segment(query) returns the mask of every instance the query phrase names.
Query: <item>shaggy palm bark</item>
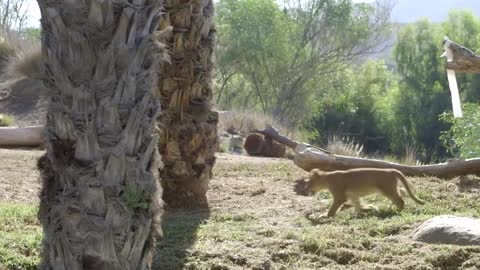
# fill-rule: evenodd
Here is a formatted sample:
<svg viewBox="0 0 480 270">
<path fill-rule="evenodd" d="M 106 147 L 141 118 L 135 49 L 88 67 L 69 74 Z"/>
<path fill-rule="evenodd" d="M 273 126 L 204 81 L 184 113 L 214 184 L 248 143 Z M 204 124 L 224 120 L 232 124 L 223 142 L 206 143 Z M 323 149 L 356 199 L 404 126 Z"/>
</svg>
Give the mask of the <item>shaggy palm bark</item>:
<svg viewBox="0 0 480 270">
<path fill-rule="evenodd" d="M 159 40 L 167 44 L 171 55 L 171 63 L 162 66 L 157 94 L 162 106 L 162 111 L 158 119 L 160 134 L 159 151 L 163 158 L 164 167 L 160 170 L 163 190 L 163 199 L 169 207 L 208 207 L 206 196 L 209 181 L 212 177 L 212 171 L 215 161 L 214 154 L 218 148 L 218 137 L 217 133 L 218 113 L 212 111 L 211 103 L 212 95 L 212 54 L 214 45 L 213 6 L 212 0 L 165 0 L 165 13 L 159 25 L 159 33 L 168 33 L 160 35 Z"/>
<path fill-rule="evenodd" d="M 158 179 L 157 156 L 158 135 L 152 136 L 159 105 L 152 93 L 157 79 L 156 69 L 158 57 L 153 57 L 152 34 L 156 29 L 160 16 L 161 2 L 157 0 L 133 0 L 129 1 L 99 0 L 82 1 L 78 0 L 38 0 L 42 15 L 42 51 L 45 61 L 46 74 L 45 83 L 51 92 L 46 128 L 46 142 L 47 154 L 40 159 L 38 164 L 43 180 L 39 216 L 44 232 L 44 237 L 41 269 L 68 270 L 91 269 L 123 269 L 136 270 L 150 269 L 155 234 L 160 231 L 159 225 L 161 217 L 161 189 Z"/>
</svg>

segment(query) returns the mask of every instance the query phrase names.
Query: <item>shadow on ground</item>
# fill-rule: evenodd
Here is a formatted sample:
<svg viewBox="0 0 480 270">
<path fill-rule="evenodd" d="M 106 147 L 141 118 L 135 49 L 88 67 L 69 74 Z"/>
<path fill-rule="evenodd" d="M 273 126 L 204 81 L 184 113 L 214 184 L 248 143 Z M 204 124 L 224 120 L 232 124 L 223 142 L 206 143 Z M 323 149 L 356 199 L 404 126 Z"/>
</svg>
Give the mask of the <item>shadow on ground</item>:
<svg viewBox="0 0 480 270">
<path fill-rule="evenodd" d="M 195 243 L 196 235 L 200 225 L 210 218 L 210 211 L 207 209 L 199 209 L 197 210 L 169 210 L 163 215 L 162 222 L 162 226 L 164 237 L 157 245 L 156 254 L 153 265 L 153 269 L 160 269 L 177 270 L 184 269 L 186 256 L 187 258 L 190 247 Z"/>
</svg>

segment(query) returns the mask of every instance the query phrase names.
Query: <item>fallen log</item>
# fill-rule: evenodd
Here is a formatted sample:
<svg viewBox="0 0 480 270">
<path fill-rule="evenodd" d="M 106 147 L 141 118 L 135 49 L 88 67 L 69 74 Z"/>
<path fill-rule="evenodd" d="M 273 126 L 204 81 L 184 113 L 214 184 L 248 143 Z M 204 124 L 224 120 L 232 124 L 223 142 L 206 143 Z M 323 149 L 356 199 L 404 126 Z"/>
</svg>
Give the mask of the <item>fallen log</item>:
<svg viewBox="0 0 480 270">
<path fill-rule="evenodd" d="M 279 143 L 275 141 L 269 136 L 257 133 L 251 133 L 246 139 L 244 144 L 244 148 L 249 155 L 256 156 L 260 156 L 278 158 L 284 157 L 286 152 L 286 148 L 284 144 Z"/>
<path fill-rule="evenodd" d="M 43 138 L 44 126 L 32 126 L 28 127 L 0 127 L 0 146 L 15 147 L 34 147 L 39 146 L 43 144 Z"/>
<path fill-rule="evenodd" d="M 256 132 L 267 135 L 278 142 L 282 143 L 291 148 L 295 151 L 294 163 L 305 171 L 309 171 L 316 168 L 326 171 L 344 170 L 356 168 L 391 168 L 396 169 L 408 176 L 430 176 L 442 178 L 451 178 L 462 175 L 475 174 L 480 174 L 480 158 L 465 160 L 457 160 L 447 163 L 417 166 L 412 166 L 379 160 L 363 158 L 343 156 L 330 153 L 324 150 L 305 143 L 298 142 L 280 134 L 277 129 L 271 126 L 267 126 L 264 130 L 257 130 Z"/>
</svg>

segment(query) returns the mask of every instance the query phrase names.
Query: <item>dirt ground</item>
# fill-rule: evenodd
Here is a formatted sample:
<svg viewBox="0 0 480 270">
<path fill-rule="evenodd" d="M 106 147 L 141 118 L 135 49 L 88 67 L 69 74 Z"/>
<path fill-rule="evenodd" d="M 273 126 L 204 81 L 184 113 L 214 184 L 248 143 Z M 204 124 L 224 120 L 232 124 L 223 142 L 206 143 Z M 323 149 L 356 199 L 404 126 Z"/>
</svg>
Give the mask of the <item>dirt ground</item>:
<svg viewBox="0 0 480 270">
<path fill-rule="evenodd" d="M 40 189 L 39 174 L 36 168 L 37 159 L 44 154 L 44 150 L 27 150 L 5 149 L 0 149 L 0 201 L 13 203 L 38 204 L 38 193 Z M 211 207 L 215 207 L 217 201 L 228 201 L 233 199 L 231 195 L 243 195 L 247 192 L 254 192 L 266 193 L 265 187 L 271 179 L 249 179 L 256 176 L 246 176 L 236 177 L 233 182 L 226 178 L 232 177 L 234 173 L 225 172 L 227 173 L 213 179 L 210 186 L 209 199 Z M 234 155 L 219 153 L 217 155 L 217 169 L 221 171 L 230 170 L 230 166 L 235 166 L 237 170 L 242 170 L 242 165 L 244 165 L 244 169 L 248 170 L 249 164 L 253 164 L 262 165 L 263 164 L 283 166 L 290 166 L 290 161 L 283 159 L 264 158 Z M 299 175 L 305 175 L 302 170 L 298 170 Z M 239 205 L 232 201 L 233 205 Z M 283 180 L 280 178 L 275 181 Z M 233 189 L 233 193 L 229 191 Z"/>
<path fill-rule="evenodd" d="M 0 201 L 31 204 L 38 202 L 38 196 L 37 195 L 40 189 L 40 183 L 38 180 L 38 172 L 36 168 L 36 160 L 45 152 L 36 150 L 18 150 L 0 149 Z"/>
<path fill-rule="evenodd" d="M 449 181 L 432 178 L 409 178 L 421 199 L 427 200 L 427 205 L 418 208 L 410 199 L 406 201 L 406 209 L 401 213 L 396 212 L 385 199 L 375 197 L 367 201 L 380 207 L 380 212 L 360 218 L 350 209 L 344 210 L 333 220 L 322 220 L 315 217 L 328 209 L 330 197 L 324 193 L 314 197 L 298 195 L 293 189 L 297 180 L 306 178 L 307 174 L 285 159 L 268 159 L 217 153 L 218 160 L 208 194 L 210 210 L 177 211 L 165 213 L 162 222 L 164 236 L 157 246 L 153 269 L 224 270 L 250 269 L 254 270 L 341 269 L 395 270 L 480 269 L 480 247 L 460 247 L 444 245 L 430 245 L 411 241 L 411 233 L 422 221 L 437 215 L 447 214 L 480 217 L 479 178 L 472 178 L 468 181 L 460 179 Z M 36 160 L 44 151 L 10 150 L 0 149 L 0 203 L 38 205 L 37 194 L 39 190 L 38 173 L 35 168 Z M 37 222 L 31 226 L 40 226 Z M 39 254 L 31 251 L 27 254 Z"/>
<path fill-rule="evenodd" d="M 14 125 L 19 126 L 42 125 L 46 114 L 47 106 L 47 90 L 39 80 L 26 78 L 25 79 L 9 80 L 0 82 L 0 114 L 7 114 L 13 116 L 15 121 Z"/>
</svg>

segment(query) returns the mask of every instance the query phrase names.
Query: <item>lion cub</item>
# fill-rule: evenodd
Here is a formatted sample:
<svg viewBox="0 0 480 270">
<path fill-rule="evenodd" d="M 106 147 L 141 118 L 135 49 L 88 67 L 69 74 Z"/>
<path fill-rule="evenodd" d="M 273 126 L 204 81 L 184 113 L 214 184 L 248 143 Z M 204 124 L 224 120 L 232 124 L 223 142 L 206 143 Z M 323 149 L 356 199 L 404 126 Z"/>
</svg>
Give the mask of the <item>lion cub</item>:
<svg viewBox="0 0 480 270">
<path fill-rule="evenodd" d="M 398 180 L 400 180 L 411 198 L 417 203 L 422 205 L 425 203 L 414 196 L 404 175 L 399 170 L 391 169 L 362 168 L 343 171 L 324 172 L 317 169 L 313 169 L 310 174 L 310 178 L 304 190 L 308 193 L 315 193 L 323 190 L 327 190 L 333 195 L 333 202 L 326 216 L 333 217 L 341 206 L 349 200 L 358 212 L 368 209 L 363 207 L 360 202 L 361 197 L 376 193 L 380 193 L 392 201 L 400 212 L 404 207 L 404 201 L 399 193 L 397 185 Z"/>
</svg>

